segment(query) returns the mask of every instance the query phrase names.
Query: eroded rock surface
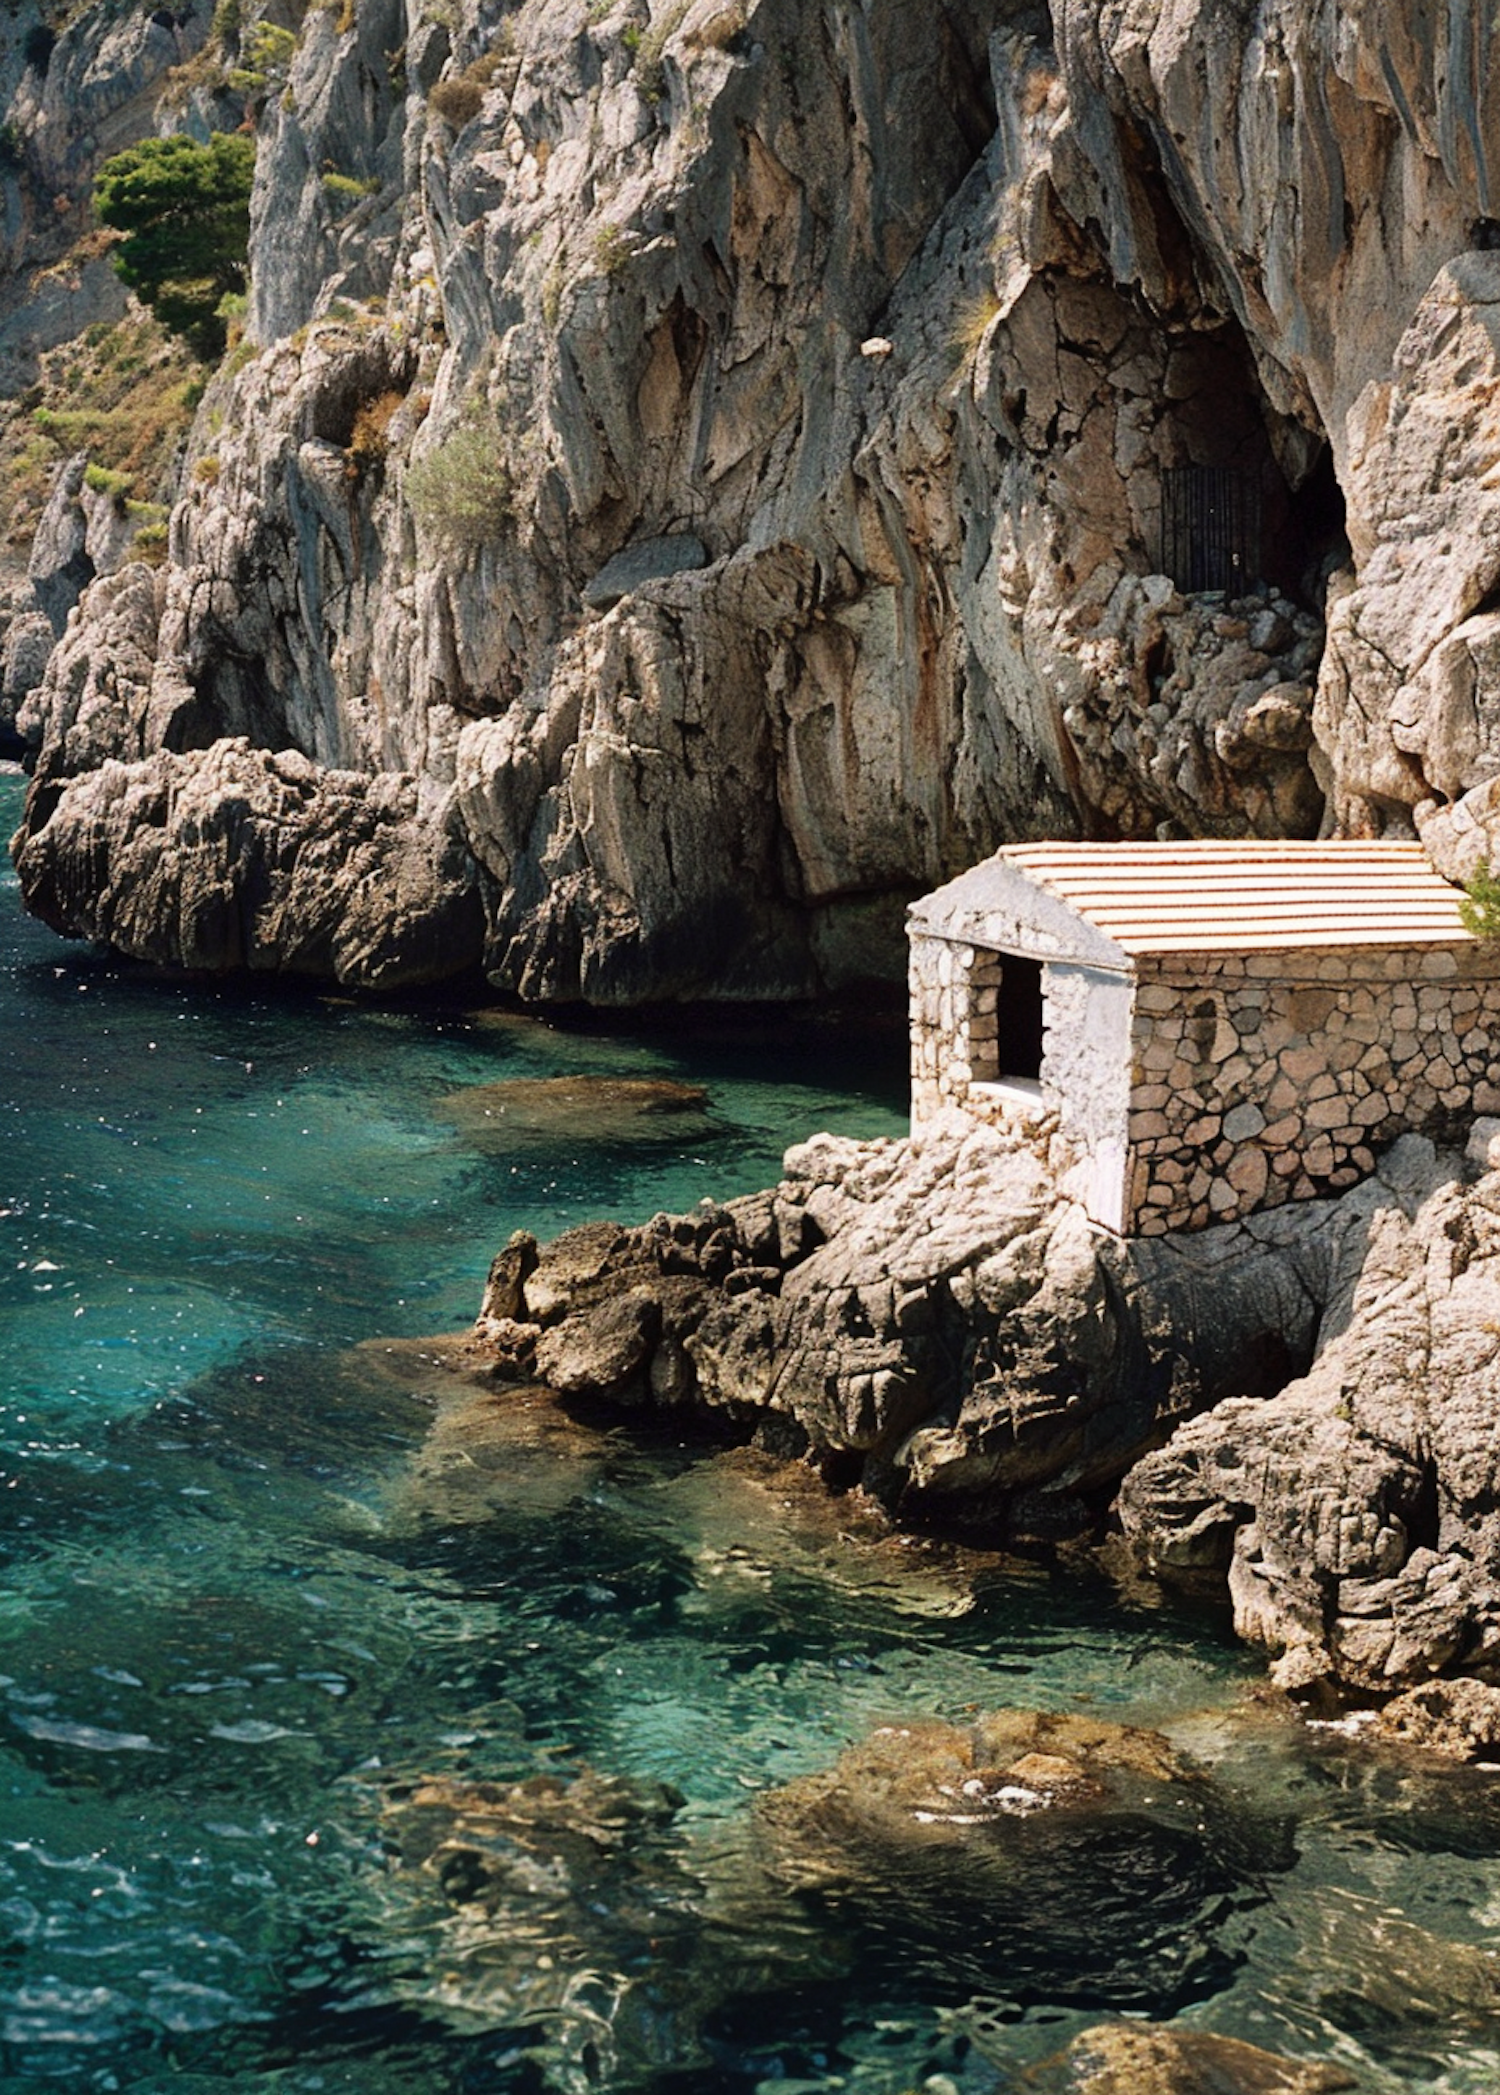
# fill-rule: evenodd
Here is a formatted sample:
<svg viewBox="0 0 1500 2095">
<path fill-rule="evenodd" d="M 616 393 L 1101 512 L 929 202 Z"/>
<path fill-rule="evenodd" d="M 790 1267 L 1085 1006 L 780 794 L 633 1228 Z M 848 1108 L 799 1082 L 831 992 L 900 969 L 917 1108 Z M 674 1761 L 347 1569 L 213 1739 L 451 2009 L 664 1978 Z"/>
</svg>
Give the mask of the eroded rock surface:
<svg viewBox="0 0 1500 2095">
<path fill-rule="evenodd" d="M 1440 1672 L 1492 1677 L 1500 1665 L 1500 1480 L 1492 1425 L 1500 1325 L 1500 1178 L 1493 1171 L 1466 1189 L 1452 1164 L 1415 1137 L 1394 1147 L 1377 1178 L 1338 1202 L 1315 1363 L 1268 1403 L 1234 1398 L 1181 1428 L 1127 1477 L 1118 1502 L 1126 1536 L 1143 1561 L 1160 1577 L 1229 1586 L 1239 1634 L 1278 1653 L 1277 1677 L 1295 1688 L 1323 1678 L 1377 1694 L 1414 1686 Z"/>
<path fill-rule="evenodd" d="M 785 1180 L 773 1191 L 626 1230 L 605 1222 L 572 1230 L 541 1250 L 523 1236 L 497 1259 L 479 1330 L 504 1372 L 536 1377 L 566 1394 L 709 1409 L 786 1447 L 809 1449 L 844 1482 L 858 1478 L 887 1502 L 984 1523 L 996 1536 L 1075 1532 L 1103 1507 L 1124 1469 L 1181 1418 L 1230 1392 L 1272 1393 L 1311 1356 L 1324 1254 L 1316 1225 L 1279 1216 L 1189 1238 L 1126 1243 L 1100 1234 L 1074 1204 L 1062 1202 L 1029 1148 L 958 1122 L 918 1145 L 819 1138 L 788 1153 Z"/>
</svg>

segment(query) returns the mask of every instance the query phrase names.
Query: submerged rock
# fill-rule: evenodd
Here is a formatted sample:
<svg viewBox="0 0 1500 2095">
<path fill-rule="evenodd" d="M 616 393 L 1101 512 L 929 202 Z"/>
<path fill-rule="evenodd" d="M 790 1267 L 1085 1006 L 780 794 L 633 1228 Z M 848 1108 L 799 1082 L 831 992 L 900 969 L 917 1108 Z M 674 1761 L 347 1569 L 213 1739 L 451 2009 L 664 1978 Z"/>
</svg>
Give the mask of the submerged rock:
<svg viewBox="0 0 1500 2095">
<path fill-rule="evenodd" d="M 692 1609 L 699 1618 L 721 1615 L 742 1604 L 758 1609 L 772 1587 L 785 1584 L 793 1595 L 827 1593 L 833 1606 L 853 1598 L 871 1599 L 905 1617 L 957 1619 L 975 1612 L 987 1583 L 1002 1571 L 1008 1580 L 1040 1577 L 1035 1568 L 988 1551 L 902 1530 L 869 1495 L 853 1490 L 834 1497 L 806 1464 L 777 1458 L 755 1447 L 741 1446 L 709 1452 L 660 1489 L 660 1502 L 691 1562 L 700 1588 Z"/>
<path fill-rule="evenodd" d="M 1027 2073 L 1022 2086 L 1038 2095 L 1335 2095 L 1335 2091 L 1358 2089 L 1358 2080 L 1337 2066 L 1282 2057 L 1245 2042 L 1202 2030 L 1120 2021 L 1085 2031 L 1060 2056 Z"/>
<path fill-rule="evenodd" d="M 1493 2027 L 1500 2016 L 1500 1951 L 1438 1934 L 1395 1914 L 1385 1902 L 1331 1886 L 1304 1919 L 1296 1965 L 1288 1979 L 1290 1994 L 1345 2031 L 1383 2037 L 1396 2028 Z"/>
<path fill-rule="evenodd" d="M 467 1087 L 435 1101 L 437 1110 L 457 1124 L 468 1140 L 481 1148 L 503 1150 L 525 1141 L 596 1143 L 663 1140 L 690 1133 L 704 1120 L 709 1094 L 703 1087 L 667 1078 L 564 1075 L 553 1077 L 517 1077 Z"/>
<path fill-rule="evenodd" d="M 701 1886 L 683 1869 L 672 1829 L 683 1799 L 666 1785 L 611 1776 L 584 1766 L 507 1783 L 431 1777 L 391 1786 L 384 1794 L 383 1831 L 391 1861 L 390 1895 L 407 1910 L 407 1925 L 420 1924 L 419 1888 L 430 1885 L 449 1913 L 428 1977 L 407 1989 L 421 2004 L 533 2035 L 542 2021 L 562 2062 L 583 2068 L 582 2081 L 624 2058 L 632 2065 L 666 2064 L 681 2056 L 694 2037 Z M 637 1981 L 659 1954 L 659 1983 L 648 1989 Z"/>
<path fill-rule="evenodd" d="M 392 1790 L 387 1797 L 387 1823 L 401 1867 L 424 1869 L 436 1878 L 446 1899 L 455 1906 L 477 1906 L 493 1917 L 517 1896 L 527 1903 L 533 1941 L 543 1915 L 556 1930 L 555 1949 L 581 1925 L 590 1934 L 608 1899 L 618 1900 L 642 1872 L 642 1853 L 671 1825 L 685 1800 L 668 1786 L 603 1775 L 585 1766 L 566 1776 L 534 1775 L 510 1784 L 434 1777 Z M 636 1918 L 644 1933 L 652 1924 Z"/>
<path fill-rule="evenodd" d="M 599 1486 L 611 1449 L 611 1433 L 575 1419 L 544 1389 L 477 1387 L 465 1367 L 442 1366 L 402 1378 L 407 1388 L 433 1407 L 432 1424 L 408 1463 L 390 1482 L 381 1507 L 384 1525 L 393 1529 L 426 1528 L 450 1530 L 506 1516 L 534 1521 L 564 1517 Z"/>
<path fill-rule="evenodd" d="M 1278 1838 L 1235 1827 L 1212 1781 L 1157 1734 L 1078 1715 L 1004 1710 L 963 1727 L 937 1722 L 890 1724 L 846 1751 L 832 1767 L 756 1799 L 756 1821 L 762 1850 L 772 1874 L 858 1923 L 864 1956 L 918 1964 L 961 1988 L 1023 2000 L 1031 1994 L 1143 2006 L 1193 1998 L 1224 1984 L 1235 1960 L 1233 1947 L 1217 1939 L 1237 1907 L 1262 1895 L 1261 1873 L 1290 1860 Z"/>
</svg>

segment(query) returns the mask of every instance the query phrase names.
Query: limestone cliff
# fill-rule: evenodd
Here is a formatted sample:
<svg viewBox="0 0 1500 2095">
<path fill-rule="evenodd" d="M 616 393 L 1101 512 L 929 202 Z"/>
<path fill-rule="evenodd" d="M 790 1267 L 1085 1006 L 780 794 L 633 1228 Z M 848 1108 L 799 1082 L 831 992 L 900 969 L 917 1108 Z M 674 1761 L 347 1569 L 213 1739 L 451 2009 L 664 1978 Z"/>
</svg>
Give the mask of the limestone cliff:
<svg viewBox="0 0 1500 2095">
<path fill-rule="evenodd" d="M 31 904 L 61 927 L 200 964 L 327 965 L 326 942 L 296 927 L 324 907 L 334 852 L 299 852 L 297 822 L 337 834 L 311 786 L 267 816 L 241 774 L 291 750 L 331 777 L 382 780 L 408 878 L 378 972 L 347 951 L 333 965 L 356 983 L 484 966 L 498 987 L 534 999 L 797 994 L 902 964 L 898 904 L 1017 834 L 1419 830 L 1446 871 L 1461 876 L 1500 839 L 1495 453 L 1494 31 L 1474 1 L 1433 17 L 1385 0 L 1314 10 L 1292 0 L 1055 0 L 614 0 L 349 0 L 264 11 L 297 41 L 248 106 L 259 140 L 247 331 L 200 406 L 159 574 L 96 581 L 22 714 L 38 777 L 17 859 Z M 1183 465 L 1233 468 L 1260 500 L 1263 588 L 1247 602 L 1180 590 L 1163 570 L 1163 475 Z M 146 849 L 157 871 L 148 904 L 122 873 Z M 222 944 L 174 928 L 235 919 Z"/>
</svg>

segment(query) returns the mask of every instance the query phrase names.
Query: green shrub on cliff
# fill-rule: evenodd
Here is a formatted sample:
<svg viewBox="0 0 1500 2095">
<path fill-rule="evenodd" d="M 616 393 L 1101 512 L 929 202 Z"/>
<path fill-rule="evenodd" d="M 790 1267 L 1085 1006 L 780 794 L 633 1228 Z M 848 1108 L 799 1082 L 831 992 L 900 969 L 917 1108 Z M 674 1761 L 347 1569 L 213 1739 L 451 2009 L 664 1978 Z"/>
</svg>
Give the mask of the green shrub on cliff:
<svg viewBox="0 0 1500 2095">
<path fill-rule="evenodd" d="M 291 30 L 260 20 L 241 36 L 239 64 L 228 69 L 227 84 L 235 91 L 253 100 L 260 98 L 285 84 L 297 47 L 297 38 Z"/>
<path fill-rule="evenodd" d="M 171 331 L 183 337 L 205 359 L 217 358 L 225 348 L 226 328 L 219 307 L 225 296 L 245 290 L 249 231 L 249 204 L 255 156 L 254 140 L 245 135 L 216 133 L 202 146 L 186 135 L 147 139 L 107 160 L 96 179 L 93 201 L 102 223 L 127 235 L 115 254 L 116 271 Z"/>
<path fill-rule="evenodd" d="M 128 484 L 127 513 L 131 496 L 164 501 L 174 480 L 176 453 L 202 389 L 202 367 L 180 339 L 168 336 L 155 319 L 137 312 L 116 323 L 96 322 L 81 335 L 39 355 L 36 381 L 18 396 L 0 402 L 0 484 L 8 497 L 8 514 L 0 524 L 0 547 L 24 561 L 58 464 L 84 450 L 96 474 L 117 475 Z M 81 259 L 94 253 L 89 235 L 76 252 Z"/>
<path fill-rule="evenodd" d="M 412 463 L 405 480 L 405 496 L 418 523 L 427 533 L 455 548 L 477 547 L 495 540 L 511 511 L 511 479 L 503 454 L 504 439 L 494 412 L 473 408 L 452 433 Z"/>
</svg>

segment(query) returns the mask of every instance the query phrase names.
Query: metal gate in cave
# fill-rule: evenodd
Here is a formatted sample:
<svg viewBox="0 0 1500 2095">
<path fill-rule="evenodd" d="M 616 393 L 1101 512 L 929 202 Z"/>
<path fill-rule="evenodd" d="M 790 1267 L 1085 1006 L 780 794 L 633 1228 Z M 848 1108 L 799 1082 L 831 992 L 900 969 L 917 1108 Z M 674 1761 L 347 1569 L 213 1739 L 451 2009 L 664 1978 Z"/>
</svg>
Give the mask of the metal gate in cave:
<svg viewBox="0 0 1500 2095">
<path fill-rule="evenodd" d="M 1190 465 L 1163 470 L 1161 496 L 1161 568 L 1184 593 L 1220 591 L 1231 597 L 1254 593 L 1261 585 L 1261 491 L 1259 474 L 1235 468 Z"/>
</svg>

